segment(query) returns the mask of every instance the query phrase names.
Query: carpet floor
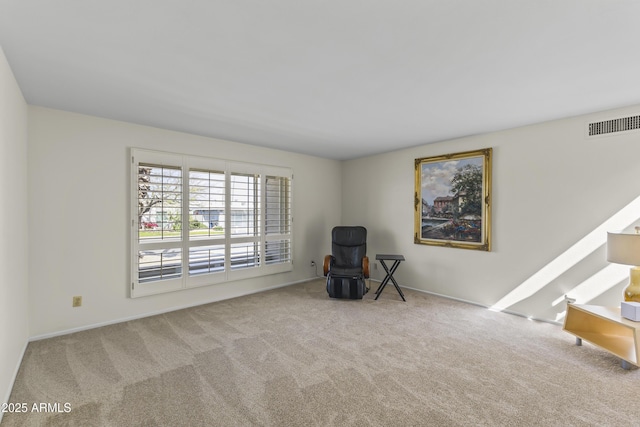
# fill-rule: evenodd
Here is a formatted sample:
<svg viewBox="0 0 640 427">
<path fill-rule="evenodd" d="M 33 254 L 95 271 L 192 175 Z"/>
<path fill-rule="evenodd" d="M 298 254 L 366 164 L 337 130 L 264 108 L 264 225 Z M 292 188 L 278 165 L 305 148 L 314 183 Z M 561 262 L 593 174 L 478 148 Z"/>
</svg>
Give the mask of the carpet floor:
<svg viewBox="0 0 640 427">
<path fill-rule="evenodd" d="M 403 302 L 393 288 L 387 288 L 376 302 L 372 291 L 362 300 L 333 300 L 328 298 L 322 279 L 270 291 L 29 343 L 9 403 L 27 405 L 27 413 L 5 413 L 1 426 L 477 426 L 640 426 L 636 400 L 640 392 L 640 369 L 622 370 L 618 358 L 585 342 L 581 347 L 557 325 L 543 323 L 405 289 L 407 302 Z M 32 410 L 44 402 L 46 411 Z"/>
</svg>

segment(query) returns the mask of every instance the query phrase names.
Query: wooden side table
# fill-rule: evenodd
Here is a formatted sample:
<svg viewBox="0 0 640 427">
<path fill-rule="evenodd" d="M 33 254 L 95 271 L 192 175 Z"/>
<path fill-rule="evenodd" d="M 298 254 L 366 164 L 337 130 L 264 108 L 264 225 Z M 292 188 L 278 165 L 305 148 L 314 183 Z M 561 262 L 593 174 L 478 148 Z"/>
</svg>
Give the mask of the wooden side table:
<svg viewBox="0 0 640 427">
<path fill-rule="evenodd" d="M 620 313 L 620 308 L 568 303 L 563 329 L 576 337 L 576 345 L 581 345 L 583 339 L 621 358 L 621 364 L 624 369 L 630 369 L 631 365 L 640 366 L 640 322 L 635 322 L 622 317 Z"/>
</svg>

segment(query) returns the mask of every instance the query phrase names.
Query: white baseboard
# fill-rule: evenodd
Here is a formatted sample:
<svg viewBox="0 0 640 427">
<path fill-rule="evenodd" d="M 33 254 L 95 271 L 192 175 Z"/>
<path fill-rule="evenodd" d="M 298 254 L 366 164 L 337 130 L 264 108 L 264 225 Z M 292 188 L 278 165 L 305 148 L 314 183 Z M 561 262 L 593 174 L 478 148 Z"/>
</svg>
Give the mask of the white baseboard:
<svg viewBox="0 0 640 427">
<path fill-rule="evenodd" d="M 227 298 L 206 300 L 191 304 L 184 305 L 146 313 L 128 317 L 120 318 L 108 321 L 78 327 L 30 337 L 29 342 L 60 336 L 106 326 L 143 318 L 189 308 L 239 297 L 267 291 L 279 288 L 303 283 L 317 279 L 317 277 L 314 277 L 272 286 L 238 294 Z"/>
<path fill-rule="evenodd" d="M 433 292 L 406 286 L 402 286 L 403 288 L 408 289 L 427 294 L 439 297 L 464 303 L 477 306 L 488 309 L 490 309 L 490 306 L 476 302 L 440 294 Z M 541 319 L 528 316 L 520 313 L 507 310 L 500 310 L 500 312 L 525 318 L 530 320 L 548 323 L 562 326 L 562 322 L 553 321 L 546 319 Z"/>
</svg>

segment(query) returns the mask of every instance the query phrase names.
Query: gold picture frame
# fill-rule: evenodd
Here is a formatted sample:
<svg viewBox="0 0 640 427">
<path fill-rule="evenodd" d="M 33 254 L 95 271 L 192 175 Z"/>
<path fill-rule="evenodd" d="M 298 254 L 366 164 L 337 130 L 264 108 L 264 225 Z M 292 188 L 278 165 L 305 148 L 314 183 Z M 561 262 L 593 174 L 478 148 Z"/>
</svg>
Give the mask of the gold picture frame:
<svg viewBox="0 0 640 427">
<path fill-rule="evenodd" d="M 414 243 L 421 244 L 487 251 L 491 251 L 491 188 L 492 148 L 415 159 L 414 231 Z"/>
</svg>

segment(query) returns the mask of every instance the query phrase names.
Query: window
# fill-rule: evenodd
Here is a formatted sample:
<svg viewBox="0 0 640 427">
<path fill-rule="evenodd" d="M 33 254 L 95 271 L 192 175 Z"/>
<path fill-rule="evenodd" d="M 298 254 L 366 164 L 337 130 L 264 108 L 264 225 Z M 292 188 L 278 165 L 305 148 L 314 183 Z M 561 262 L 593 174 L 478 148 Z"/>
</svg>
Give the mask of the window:
<svg viewBox="0 0 640 427">
<path fill-rule="evenodd" d="M 261 239 L 260 226 L 261 210 L 260 185 L 261 177 L 254 173 L 230 173 L 230 207 L 231 211 L 230 232 L 231 251 L 230 258 L 232 270 L 258 267 L 260 263 L 260 245 Z"/>
<path fill-rule="evenodd" d="M 290 169 L 135 149 L 132 149 L 132 204 L 131 215 L 132 239 L 131 296 L 136 297 L 292 270 L 291 225 L 292 175 Z"/>
<path fill-rule="evenodd" d="M 138 210 L 137 214 L 139 227 L 137 232 L 139 244 L 137 254 L 139 261 L 139 280 L 143 282 L 181 278 L 182 273 L 181 266 L 181 235 L 180 231 L 182 208 L 182 177 L 180 168 L 159 166 L 151 163 L 141 163 L 138 167 L 138 196 L 137 200 Z"/>
<path fill-rule="evenodd" d="M 266 184 L 266 200 L 265 204 L 266 208 L 265 231 L 266 235 L 265 242 L 265 264 L 273 264 L 291 262 L 290 228 L 291 226 L 291 179 L 277 176 L 267 176 L 265 180 Z"/>
<path fill-rule="evenodd" d="M 194 276 L 202 274 L 225 273 L 225 213 L 226 187 L 224 170 L 211 170 L 189 169 L 189 211 L 190 215 L 189 224 L 189 275 Z"/>
</svg>

